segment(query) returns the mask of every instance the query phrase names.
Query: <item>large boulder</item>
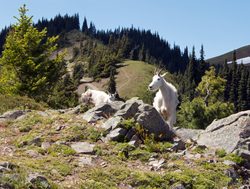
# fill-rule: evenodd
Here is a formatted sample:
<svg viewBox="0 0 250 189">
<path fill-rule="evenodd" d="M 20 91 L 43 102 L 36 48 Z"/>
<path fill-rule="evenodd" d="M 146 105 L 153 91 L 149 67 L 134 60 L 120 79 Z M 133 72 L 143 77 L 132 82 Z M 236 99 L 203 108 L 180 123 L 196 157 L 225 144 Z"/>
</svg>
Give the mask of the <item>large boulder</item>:
<svg viewBox="0 0 250 189">
<path fill-rule="evenodd" d="M 181 128 L 174 128 L 174 131 L 177 136 L 183 141 L 185 142 L 189 140 L 197 141 L 195 140 L 197 140 L 199 136 L 204 130 L 199 129 L 195 129 Z"/>
<path fill-rule="evenodd" d="M 139 110 L 136 116 L 136 121 L 147 131 L 152 134 L 157 138 L 155 139 L 164 140 L 170 140 L 173 138 L 174 134 L 170 127 L 164 120 L 154 107 L 150 105 L 146 104 L 142 104 L 139 108 Z"/>
<path fill-rule="evenodd" d="M 106 103 L 102 104 L 91 109 L 84 113 L 82 118 L 88 122 L 95 122 L 101 119 L 107 118 L 113 115 L 120 109 L 123 104 L 123 102 L 119 101 L 114 101 L 116 102 Z"/>
<path fill-rule="evenodd" d="M 205 146 L 217 149 L 224 149 L 227 153 L 238 152 L 243 151 L 241 150 L 248 149 L 249 151 L 248 147 L 250 139 L 250 110 L 246 111 L 245 111 L 237 113 L 225 118 L 218 120 L 213 121 L 206 129 L 204 132 L 202 132 L 198 138 L 197 143 L 200 145 L 205 145 Z"/>
<path fill-rule="evenodd" d="M 119 111 L 118 110 L 114 116 L 119 116 L 124 118 L 125 119 L 131 118 L 135 116 L 135 115 L 138 111 L 139 106 L 143 104 L 143 103 L 144 102 L 137 97 L 133 97 L 135 98 L 132 98 L 126 101 L 123 105 Z"/>
</svg>

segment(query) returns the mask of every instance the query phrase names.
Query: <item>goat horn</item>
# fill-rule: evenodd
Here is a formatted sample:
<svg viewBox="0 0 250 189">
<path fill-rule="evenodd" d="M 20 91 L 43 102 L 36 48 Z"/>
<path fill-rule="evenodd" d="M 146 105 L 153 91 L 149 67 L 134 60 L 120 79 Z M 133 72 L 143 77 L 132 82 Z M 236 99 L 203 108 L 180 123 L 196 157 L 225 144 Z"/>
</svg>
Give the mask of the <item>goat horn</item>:
<svg viewBox="0 0 250 189">
<path fill-rule="evenodd" d="M 158 71 L 158 75 L 160 75 L 161 71 L 162 73 L 163 68 L 162 68 Z"/>
</svg>

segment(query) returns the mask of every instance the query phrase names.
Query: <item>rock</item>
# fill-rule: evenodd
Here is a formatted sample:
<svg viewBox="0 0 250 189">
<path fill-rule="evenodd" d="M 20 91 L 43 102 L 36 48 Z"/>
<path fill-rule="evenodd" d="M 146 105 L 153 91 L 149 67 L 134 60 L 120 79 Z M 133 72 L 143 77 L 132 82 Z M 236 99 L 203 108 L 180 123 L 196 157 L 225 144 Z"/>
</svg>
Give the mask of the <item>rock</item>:
<svg viewBox="0 0 250 189">
<path fill-rule="evenodd" d="M 65 128 L 65 125 L 58 125 L 55 129 L 55 131 L 59 131 Z"/>
<path fill-rule="evenodd" d="M 40 175 L 37 173 L 32 173 L 31 175 L 30 173 L 27 179 L 27 183 L 28 182 L 32 184 L 32 188 L 37 188 L 50 189 L 51 187 L 48 181 L 45 177 Z"/>
<path fill-rule="evenodd" d="M 124 118 L 125 119 L 131 118 L 135 116 L 135 115 L 138 111 L 138 107 L 143 104 L 143 101 L 138 99 L 138 97 L 133 97 L 135 98 L 131 98 L 131 99 L 126 101 L 123 105 L 120 110 L 116 112 L 115 116 L 120 116 Z"/>
<path fill-rule="evenodd" d="M 231 178 L 232 179 L 230 183 L 232 184 L 232 183 L 236 181 L 237 178 L 239 178 L 239 176 L 233 167 L 229 168 L 228 169 L 224 171 L 224 174 Z"/>
<path fill-rule="evenodd" d="M 91 123 L 91 122 L 93 123 L 101 119 L 107 118 L 111 116 L 120 109 L 123 104 L 123 102 L 119 101 L 114 101 L 114 102 L 103 104 L 102 104 L 91 109 L 84 113 L 82 118 L 88 122 Z"/>
<path fill-rule="evenodd" d="M 192 140 L 196 141 L 198 137 L 204 130 L 196 129 L 179 128 L 174 128 L 174 131 L 175 133 L 182 141 L 187 142 L 189 139 Z"/>
<path fill-rule="evenodd" d="M 228 160 L 224 160 L 222 163 L 229 166 L 236 166 L 236 163 L 232 161 Z"/>
<path fill-rule="evenodd" d="M 126 142 L 127 141 L 130 141 L 135 134 L 136 134 L 136 130 L 133 128 L 131 128 L 127 133 L 125 137 Z"/>
<path fill-rule="evenodd" d="M 185 144 L 182 140 L 178 138 L 174 138 L 174 143 L 172 147 L 171 148 L 172 150 L 177 152 L 177 151 L 181 150 L 185 150 L 186 149 Z"/>
<path fill-rule="evenodd" d="M 117 128 L 113 130 L 106 136 L 107 141 L 108 140 L 121 142 L 123 141 L 126 134 L 127 134 L 127 130 L 123 128 Z"/>
<path fill-rule="evenodd" d="M 33 145 L 41 147 L 42 141 L 41 137 L 36 137 L 27 143 L 29 144 L 27 145 Z"/>
<path fill-rule="evenodd" d="M 153 170 L 158 170 L 163 167 L 163 166 L 165 162 L 165 161 L 163 158 L 159 160 L 153 160 L 148 163 L 148 165 L 153 167 L 155 169 Z"/>
<path fill-rule="evenodd" d="M 29 157 L 36 158 L 40 155 L 39 154 L 37 151 L 31 150 L 27 150 L 26 153 Z"/>
<path fill-rule="evenodd" d="M 42 142 L 41 147 L 42 149 L 47 150 L 51 145 L 51 143 L 49 142 Z"/>
<path fill-rule="evenodd" d="M 250 161 L 250 151 L 242 149 L 241 149 L 238 151 L 238 155 L 247 160 Z"/>
<path fill-rule="evenodd" d="M 10 162 L 0 162 L 0 166 L 10 170 L 12 170 L 18 167 L 18 166 Z"/>
<path fill-rule="evenodd" d="M 92 161 L 92 157 L 88 156 L 82 156 L 84 157 L 79 157 L 78 165 L 81 167 L 84 167 L 86 165 L 93 165 Z"/>
<path fill-rule="evenodd" d="M 150 133 L 154 134 L 156 140 L 170 140 L 173 138 L 174 134 L 167 123 L 166 123 L 157 111 L 157 110 L 150 105 L 145 104 L 141 106 L 140 105 L 139 110 L 140 111 L 137 115 L 137 119 L 136 120 L 144 129 Z"/>
<path fill-rule="evenodd" d="M 21 110 L 13 110 L 11 111 L 5 112 L 4 114 L 0 115 L 0 121 L 3 120 L 1 121 L 10 120 L 14 120 L 21 116 L 25 115 L 28 111 L 29 112 L 31 111 Z"/>
<path fill-rule="evenodd" d="M 182 184 L 176 184 L 172 186 L 171 185 L 170 189 L 185 189 L 184 185 Z"/>
<path fill-rule="evenodd" d="M 103 128 L 107 131 L 113 130 L 114 129 L 119 125 L 123 118 L 119 116 L 117 116 L 109 118 L 104 124 L 101 125 L 102 129 Z"/>
<path fill-rule="evenodd" d="M 91 144 L 87 142 L 77 142 L 73 143 L 70 145 L 72 149 L 73 149 L 79 154 L 94 154 L 94 149 L 95 145 L 93 144 Z"/>
<path fill-rule="evenodd" d="M 137 135 L 133 135 L 133 136 L 128 144 L 129 144 L 135 147 L 139 147 L 140 145 L 141 143 L 142 145 L 142 142 L 138 136 Z"/>
<path fill-rule="evenodd" d="M 246 111 L 244 111 L 219 120 L 214 121 L 208 126 L 204 132 L 202 132 L 198 138 L 197 143 L 209 147 L 217 149 L 224 149 L 227 153 L 231 153 L 236 151 L 240 149 L 248 148 L 247 144 L 246 144 L 250 139 L 250 110 Z"/>
</svg>

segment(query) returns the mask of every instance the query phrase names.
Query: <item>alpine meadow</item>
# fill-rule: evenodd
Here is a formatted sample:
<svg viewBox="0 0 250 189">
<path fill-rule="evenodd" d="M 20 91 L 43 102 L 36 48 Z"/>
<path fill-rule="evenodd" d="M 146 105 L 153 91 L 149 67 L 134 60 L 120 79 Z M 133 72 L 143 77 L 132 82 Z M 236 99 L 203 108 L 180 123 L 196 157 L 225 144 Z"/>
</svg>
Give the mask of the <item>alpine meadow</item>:
<svg viewBox="0 0 250 189">
<path fill-rule="evenodd" d="M 250 187 L 250 64 L 248 61 L 250 56 L 249 45 L 229 51 L 224 54 L 206 59 L 205 44 L 195 48 L 181 47 L 168 41 L 159 33 L 133 26 L 129 27 L 119 27 L 107 29 L 97 29 L 94 22 L 79 14 L 58 14 L 60 5 L 52 18 L 47 18 L 44 11 L 44 17 L 35 19 L 30 14 L 35 3 L 20 6 L 14 19 L 14 23 L 0 30 L 0 189 L 59 189 L 63 188 L 102 189 L 108 188 L 129 189 L 137 188 L 158 189 L 244 189 Z M 158 3 L 143 2 L 159 8 Z M 115 17 L 116 11 L 106 13 Z M 98 17 L 99 13 L 91 13 Z M 105 20 L 108 24 L 113 20 Z"/>
</svg>

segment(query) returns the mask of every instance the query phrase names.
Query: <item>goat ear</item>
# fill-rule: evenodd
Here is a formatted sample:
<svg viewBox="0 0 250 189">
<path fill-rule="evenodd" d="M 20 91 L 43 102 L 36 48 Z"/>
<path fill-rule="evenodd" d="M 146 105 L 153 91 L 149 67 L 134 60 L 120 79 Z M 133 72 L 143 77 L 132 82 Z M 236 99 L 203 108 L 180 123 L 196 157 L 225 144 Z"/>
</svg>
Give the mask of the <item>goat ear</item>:
<svg viewBox="0 0 250 189">
<path fill-rule="evenodd" d="M 167 72 L 166 72 L 160 76 L 163 77 L 167 74 L 169 73 Z"/>
</svg>

